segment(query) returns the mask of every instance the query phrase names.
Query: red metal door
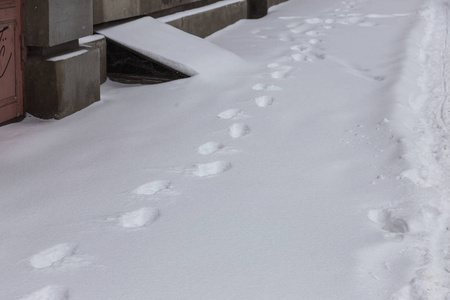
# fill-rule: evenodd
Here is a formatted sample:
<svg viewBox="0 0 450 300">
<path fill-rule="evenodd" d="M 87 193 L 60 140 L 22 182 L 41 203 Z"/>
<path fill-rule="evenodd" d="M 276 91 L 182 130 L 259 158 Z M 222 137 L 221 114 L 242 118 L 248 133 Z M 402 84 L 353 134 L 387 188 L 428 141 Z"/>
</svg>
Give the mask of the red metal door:
<svg viewBox="0 0 450 300">
<path fill-rule="evenodd" d="M 21 40 L 22 36 L 22 0 L 0 0 L 0 123 L 4 122 L 24 114 L 23 101 L 23 81 Z"/>
</svg>

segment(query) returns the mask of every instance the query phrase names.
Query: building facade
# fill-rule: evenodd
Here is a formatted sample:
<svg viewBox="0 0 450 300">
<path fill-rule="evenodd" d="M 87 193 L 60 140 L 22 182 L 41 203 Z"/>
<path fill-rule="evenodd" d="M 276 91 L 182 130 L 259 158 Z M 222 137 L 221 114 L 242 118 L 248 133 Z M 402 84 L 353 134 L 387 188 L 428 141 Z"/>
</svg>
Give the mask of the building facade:
<svg viewBox="0 0 450 300">
<path fill-rule="evenodd" d="M 287 0 L 76 0 L 0 0 L 0 123 L 18 120 L 27 112 L 37 117 L 47 119 L 61 119 L 92 104 L 100 99 L 100 85 L 106 80 L 107 42 L 102 35 L 94 35 L 95 29 L 144 16 L 151 16 L 157 18 L 172 15 L 166 23 L 189 33 L 202 37 L 207 36 L 243 18 L 260 18 L 266 14 L 268 7 Z"/>
</svg>

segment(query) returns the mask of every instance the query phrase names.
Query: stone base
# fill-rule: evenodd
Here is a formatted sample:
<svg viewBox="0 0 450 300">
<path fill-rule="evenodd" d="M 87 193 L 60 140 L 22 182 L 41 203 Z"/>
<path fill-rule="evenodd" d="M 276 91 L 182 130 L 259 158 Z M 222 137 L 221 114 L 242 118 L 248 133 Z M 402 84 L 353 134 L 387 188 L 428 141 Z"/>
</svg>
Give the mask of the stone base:
<svg viewBox="0 0 450 300">
<path fill-rule="evenodd" d="M 281 3 L 288 1 L 289 0 L 267 0 L 267 6 L 269 7 L 280 4 Z"/>
<path fill-rule="evenodd" d="M 106 38 L 102 35 L 94 34 L 96 35 L 89 36 L 79 39 L 80 46 L 81 45 L 99 49 L 100 61 L 100 84 L 102 84 L 106 81 L 107 77 L 107 45 Z"/>
<path fill-rule="evenodd" d="M 27 102 L 27 111 L 37 117 L 45 119 L 60 119 L 76 112 L 88 106 L 94 102 L 100 100 L 100 70 L 99 49 L 95 48 L 81 47 L 63 55 L 48 58 L 38 57 L 29 57 L 26 62 L 25 67 L 25 95 Z"/>
<path fill-rule="evenodd" d="M 236 22 L 247 17 L 247 0 L 234 3 L 215 7 L 215 8 L 205 10 L 205 8 L 193 9 L 191 14 L 185 14 L 190 12 L 186 11 L 184 16 L 178 18 L 174 15 L 161 18 L 160 20 L 168 24 L 186 32 L 197 36 L 203 38 Z M 216 6 L 216 4 L 212 4 L 211 6 Z"/>
<path fill-rule="evenodd" d="M 263 17 L 267 15 L 268 9 L 268 5 L 267 7 L 268 2 L 264 0 L 265 1 L 257 0 L 247 0 L 248 9 L 247 14 L 247 18 L 250 19 L 258 19 Z"/>
</svg>

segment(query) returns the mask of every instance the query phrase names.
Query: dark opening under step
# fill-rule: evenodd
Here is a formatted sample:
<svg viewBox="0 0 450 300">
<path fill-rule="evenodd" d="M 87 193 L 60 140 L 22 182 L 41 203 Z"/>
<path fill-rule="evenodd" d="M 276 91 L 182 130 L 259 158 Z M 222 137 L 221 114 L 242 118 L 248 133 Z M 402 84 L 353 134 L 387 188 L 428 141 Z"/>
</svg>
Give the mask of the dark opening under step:
<svg viewBox="0 0 450 300">
<path fill-rule="evenodd" d="M 122 46 L 115 42 L 107 39 L 107 75 L 111 80 L 123 83 L 136 84 L 154 84 L 166 82 L 190 77 L 180 72 L 172 69 L 127 48 Z"/>
</svg>

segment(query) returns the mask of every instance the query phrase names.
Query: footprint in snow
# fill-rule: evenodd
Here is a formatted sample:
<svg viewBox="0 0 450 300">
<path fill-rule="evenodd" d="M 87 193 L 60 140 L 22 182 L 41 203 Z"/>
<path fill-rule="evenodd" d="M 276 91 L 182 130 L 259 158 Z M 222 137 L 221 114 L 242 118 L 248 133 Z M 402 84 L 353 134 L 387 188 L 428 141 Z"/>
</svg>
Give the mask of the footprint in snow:
<svg viewBox="0 0 450 300">
<path fill-rule="evenodd" d="M 306 29 L 302 26 L 297 26 L 299 27 L 294 27 L 290 29 L 290 33 L 291 32 L 295 34 L 299 34 L 304 33 Z"/>
<path fill-rule="evenodd" d="M 134 193 L 138 195 L 153 195 L 158 193 L 164 191 L 171 189 L 171 182 L 169 181 L 161 180 L 157 180 L 145 184 L 140 186 L 134 190 Z"/>
<path fill-rule="evenodd" d="M 209 155 L 214 153 L 224 148 L 224 145 L 220 143 L 216 142 L 209 142 L 202 145 L 198 148 L 198 153 L 204 155 Z"/>
<path fill-rule="evenodd" d="M 20 300 L 65 300 L 69 299 L 68 289 L 64 287 L 53 285 L 49 285 L 24 297 L 20 298 Z"/>
<path fill-rule="evenodd" d="M 300 22 L 293 22 L 288 24 L 287 23 L 286 28 L 293 28 L 297 27 L 303 23 Z"/>
<path fill-rule="evenodd" d="M 195 165 L 193 171 L 192 169 L 192 174 L 198 177 L 207 177 L 221 174 L 229 170 L 232 166 L 229 162 L 221 161 L 217 161 L 213 162 L 204 164 L 199 164 Z"/>
<path fill-rule="evenodd" d="M 271 84 L 267 84 L 260 83 L 256 84 L 251 88 L 256 91 L 263 91 L 261 90 L 270 91 L 278 91 L 283 90 L 279 87 Z"/>
<path fill-rule="evenodd" d="M 311 30 L 312 31 L 307 31 L 305 34 L 305 35 L 313 37 L 316 37 L 321 35 L 321 33 L 317 31 Z"/>
<path fill-rule="evenodd" d="M 313 45 L 319 44 L 321 41 L 322 40 L 315 38 L 313 38 L 308 41 L 308 42 Z"/>
<path fill-rule="evenodd" d="M 308 18 L 310 19 L 306 19 L 305 22 L 308 24 L 319 24 L 323 22 L 322 19 L 318 18 Z"/>
<path fill-rule="evenodd" d="M 368 218 L 373 222 L 381 226 L 383 230 L 387 231 L 386 238 L 393 238 L 400 241 L 403 239 L 403 235 L 409 232 L 409 227 L 407 222 L 401 215 L 401 210 L 396 211 L 395 209 L 386 208 L 380 209 L 370 210 L 368 214 Z"/>
<path fill-rule="evenodd" d="M 228 130 L 229 135 L 233 138 L 239 138 L 244 136 L 250 133 L 250 129 L 246 124 L 242 123 L 235 123 L 231 125 Z"/>
<path fill-rule="evenodd" d="M 290 34 L 284 33 L 282 33 L 278 35 L 278 39 L 281 41 L 285 42 L 289 42 L 294 40 L 294 36 L 293 38 Z"/>
<path fill-rule="evenodd" d="M 313 61 L 313 58 L 309 55 L 308 55 L 301 53 L 295 53 L 297 54 L 292 54 L 291 57 L 294 60 L 300 62 L 309 62 Z"/>
<path fill-rule="evenodd" d="M 267 65 L 267 67 L 273 69 L 273 68 L 277 68 L 281 66 L 279 63 L 271 63 Z"/>
<path fill-rule="evenodd" d="M 52 267 L 78 267 L 90 264 L 90 260 L 88 257 L 81 255 L 77 252 L 77 245 L 62 243 L 64 244 L 59 244 L 47 249 L 40 252 L 30 257 L 29 261 L 32 266 L 37 269 L 42 269 Z"/>
<path fill-rule="evenodd" d="M 301 62 L 310 62 L 316 60 L 321 60 L 325 59 L 325 55 L 323 54 L 312 54 L 296 53 L 297 54 L 292 54 L 291 57 L 293 60 Z"/>
<path fill-rule="evenodd" d="M 301 44 L 299 45 L 295 45 L 290 47 L 291 50 L 295 51 L 299 51 L 305 53 L 307 53 L 311 51 L 312 49 L 313 48 L 309 45 L 305 44 Z"/>
<path fill-rule="evenodd" d="M 272 74 L 270 74 L 273 79 L 285 79 L 289 74 L 292 70 L 294 68 L 286 66 L 283 67 L 281 66 L 276 69 L 279 69 L 270 73 Z"/>
<path fill-rule="evenodd" d="M 159 209 L 149 207 L 145 207 L 137 210 L 124 213 L 118 217 L 118 222 L 119 226 L 126 228 L 139 228 L 152 223 L 159 217 Z"/>
<path fill-rule="evenodd" d="M 217 115 L 218 118 L 223 119 L 225 120 L 234 118 L 240 115 L 243 112 L 239 109 L 229 109 L 222 112 Z"/>
<path fill-rule="evenodd" d="M 273 104 L 273 97 L 265 95 L 264 96 L 256 97 L 255 99 L 255 103 L 260 107 L 265 107 L 269 106 Z"/>
</svg>

